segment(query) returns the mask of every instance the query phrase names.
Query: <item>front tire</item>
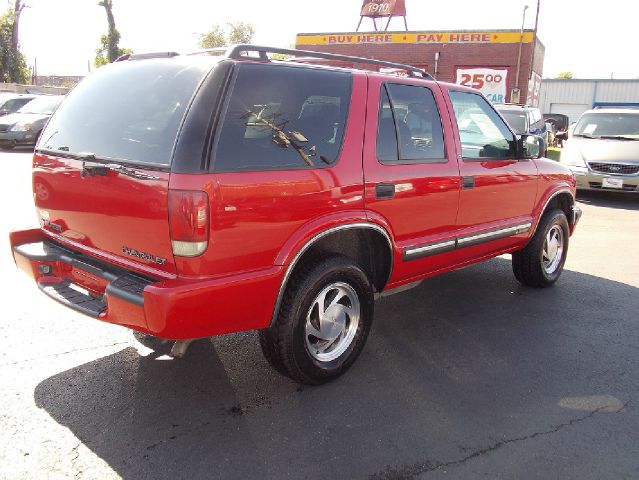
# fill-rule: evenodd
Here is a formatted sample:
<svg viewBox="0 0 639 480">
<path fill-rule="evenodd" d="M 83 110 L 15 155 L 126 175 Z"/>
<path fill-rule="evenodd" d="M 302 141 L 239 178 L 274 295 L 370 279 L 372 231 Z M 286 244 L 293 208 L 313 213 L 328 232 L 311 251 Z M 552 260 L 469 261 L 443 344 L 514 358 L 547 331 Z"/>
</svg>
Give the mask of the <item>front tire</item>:
<svg viewBox="0 0 639 480">
<path fill-rule="evenodd" d="M 279 371 L 301 383 L 317 385 L 338 377 L 350 367 L 362 351 L 372 324 L 373 314 L 373 288 L 368 278 L 358 265 L 347 257 L 334 256 L 303 267 L 291 277 L 284 295 L 281 308 L 274 324 L 260 333 L 260 341 L 265 357 Z"/>
<path fill-rule="evenodd" d="M 560 210 L 554 210 L 544 214 L 541 219 L 533 237 L 525 248 L 512 254 L 512 264 L 514 275 L 519 282 L 526 285 L 539 288 L 547 287 L 555 283 L 562 273 L 568 250 L 569 236 L 569 226 L 565 213 Z"/>
</svg>

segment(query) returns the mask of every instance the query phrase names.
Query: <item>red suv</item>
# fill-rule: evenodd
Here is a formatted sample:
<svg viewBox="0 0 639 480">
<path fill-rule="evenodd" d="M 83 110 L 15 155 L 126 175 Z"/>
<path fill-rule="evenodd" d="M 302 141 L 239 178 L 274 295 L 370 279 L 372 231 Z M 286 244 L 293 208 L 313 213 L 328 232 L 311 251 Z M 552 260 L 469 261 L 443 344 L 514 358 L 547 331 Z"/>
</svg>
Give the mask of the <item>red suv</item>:
<svg viewBox="0 0 639 480">
<path fill-rule="evenodd" d="M 10 234 L 15 263 L 34 278 L 42 292 L 84 314 L 156 337 L 176 340 L 173 354 L 181 355 L 191 339 L 256 328 L 265 357 L 278 370 L 300 382 L 317 384 L 342 374 L 360 354 L 371 326 L 375 297 L 415 285 L 424 278 L 511 252 L 516 279 L 537 288 L 553 284 L 562 272 L 569 240 L 581 213 L 575 205 L 575 180 L 568 168 L 539 157 L 540 138 L 530 135 L 516 136 L 487 100 L 476 90 L 435 81 L 420 69 L 367 59 L 242 45 L 231 49 L 226 56 L 161 54 L 133 56 L 98 70 L 74 89 L 49 122 L 38 143 L 33 160 L 33 187 L 40 228 Z M 404 77 L 361 70 L 268 60 L 268 52 L 402 68 L 410 74 Z"/>
</svg>

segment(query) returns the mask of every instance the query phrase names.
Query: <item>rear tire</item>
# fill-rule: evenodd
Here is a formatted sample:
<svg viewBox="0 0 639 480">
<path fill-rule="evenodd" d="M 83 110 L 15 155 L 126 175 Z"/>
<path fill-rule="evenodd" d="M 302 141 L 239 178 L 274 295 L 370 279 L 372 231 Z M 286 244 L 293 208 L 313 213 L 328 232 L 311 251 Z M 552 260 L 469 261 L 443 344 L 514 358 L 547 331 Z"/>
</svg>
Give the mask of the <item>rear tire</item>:
<svg viewBox="0 0 639 480">
<path fill-rule="evenodd" d="M 362 351 L 372 324 L 373 314 L 373 288 L 367 276 L 355 262 L 345 256 L 335 256 L 304 266 L 289 280 L 277 318 L 269 328 L 260 332 L 260 342 L 265 357 L 274 368 L 300 383 L 315 385 L 334 379 L 347 371 Z"/>
<path fill-rule="evenodd" d="M 547 287 L 555 283 L 562 273 L 568 250 L 569 236 L 569 226 L 565 213 L 560 210 L 554 210 L 543 214 L 534 235 L 525 248 L 512 254 L 512 266 L 514 275 L 519 282 L 526 285 L 539 288 Z"/>
</svg>

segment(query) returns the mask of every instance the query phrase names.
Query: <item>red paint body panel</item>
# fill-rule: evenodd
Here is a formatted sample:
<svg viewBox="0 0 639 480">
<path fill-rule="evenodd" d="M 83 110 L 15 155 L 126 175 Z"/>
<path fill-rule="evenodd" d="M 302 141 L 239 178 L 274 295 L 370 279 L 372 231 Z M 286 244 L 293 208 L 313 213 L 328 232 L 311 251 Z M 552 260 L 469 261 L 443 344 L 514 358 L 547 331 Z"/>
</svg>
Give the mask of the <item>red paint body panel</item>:
<svg viewBox="0 0 639 480">
<path fill-rule="evenodd" d="M 265 269 L 284 262 L 290 252 L 281 252 L 289 239 L 298 236 L 304 237 L 314 229 L 309 223 L 316 219 L 325 218 L 324 226 L 331 223 L 330 217 L 345 212 L 363 209 L 363 177 L 361 163 L 366 110 L 366 75 L 353 75 L 353 90 L 342 150 L 335 164 L 326 168 L 271 171 L 203 174 L 193 175 L 172 174 L 170 184 L 170 189 L 189 189 L 206 191 L 210 199 L 211 225 L 208 250 L 201 256 L 194 258 L 176 258 L 177 268 L 181 275 L 198 276 L 204 272 L 208 275 L 223 275 L 229 273 Z"/>
<path fill-rule="evenodd" d="M 139 179 L 107 168 L 100 174 L 83 174 L 83 161 L 40 154 L 35 154 L 33 161 L 33 179 L 36 208 L 43 228 L 64 241 L 68 240 L 86 247 L 120 257 L 125 261 L 136 261 L 143 267 L 150 267 L 169 274 L 176 272 L 169 238 L 167 200 L 169 173 L 152 170 L 146 170 L 136 167 L 135 171 L 148 175 L 152 179 Z M 123 247 L 145 252 L 164 259 L 163 265 L 123 255 Z M 47 215 L 49 219 L 42 219 L 43 212 Z M 50 221 L 48 227 L 42 220 Z"/>
<path fill-rule="evenodd" d="M 323 168 L 256 172 L 184 174 L 135 169 L 155 179 L 130 177 L 110 170 L 104 175 L 82 176 L 82 161 L 38 154 L 34 155 L 34 195 L 43 228 L 11 233 L 11 247 L 51 240 L 104 263 L 142 274 L 152 280 L 143 290 L 141 306 L 108 294 L 108 280 L 61 261 L 35 262 L 14 251 L 16 265 L 41 284 L 70 281 L 98 296 L 103 295 L 107 306 L 98 319 L 166 338 L 179 339 L 200 337 L 268 327 L 289 267 L 299 253 L 322 232 L 341 225 L 372 224 L 383 228 L 392 242 L 393 268 L 386 290 L 523 247 L 533 233 L 541 213 L 554 194 L 567 192 L 574 198 L 576 181 L 566 169 L 548 160 L 464 162 L 447 89 L 453 86 L 412 78 L 393 77 L 354 70 L 352 96 L 343 147 L 336 164 Z M 447 163 L 383 165 L 376 159 L 376 138 L 380 89 L 382 82 L 405 83 L 431 88 L 442 117 Z M 205 252 L 196 258 L 173 257 L 169 235 L 167 198 L 169 189 L 204 191 L 208 195 L 210 211 L 209 243 Z M 528 232 L 414 260 L 404 260 L 404 250 L 527 222 L 533 223 Z M 123 254 L 123 245 L 167 259 L 162 265 Z M 397 192 L 392 199 L 379 200 L 375 196 L 375 184 L 394 183 Z M 475 189 L 462 190 L 461 177 L 475 176 Z M 44 277 L 37 267 L 46 262 L 53 271 Z"/>
<path fill-rule="evenodd" d="M 202 280 L 184 279 L 161 280 L 146 287 L 144 291 L 144 306 L 140 307 L 106 293 L 106 311 L 99 316 L 99 320 L 132 328 L 164 338 L 177 339 L 195 338 L 266 327 L 270 322 L 274 300 L 283 276 L 282 267 L 272 267 L 266 270 Z M 89 281 L 81 279 L 68 264 L 60 262 L 34 262 L 15 252 L 14 257 L 17 266 L 40 284 L 61 282 L 72 279 L 77 285 L 90 290 L 99 282 L 103 286 L 92 291 L 96 293 L 104 292 L 104 283 L 92 276 Z M 40 229 L 12 233 L 10 237 L 11 247 L 44 240 L 48 238 Z M 38 266 L 43 263 L 50 265 L 53 269 L 51 276 L 43 276 L 38 270 Z"/>
</svg>

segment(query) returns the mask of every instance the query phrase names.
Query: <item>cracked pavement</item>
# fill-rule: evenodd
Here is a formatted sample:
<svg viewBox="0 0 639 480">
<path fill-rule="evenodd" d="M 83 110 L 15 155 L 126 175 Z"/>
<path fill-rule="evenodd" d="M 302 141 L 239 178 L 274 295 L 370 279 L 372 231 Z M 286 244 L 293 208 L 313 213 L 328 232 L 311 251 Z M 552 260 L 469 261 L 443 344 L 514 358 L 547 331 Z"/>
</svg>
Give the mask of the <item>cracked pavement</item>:
<svg viewBox="0 0 639 480">
<path fill-rule="evenodd" d="M 266 366 L 253 331 L 196 342 L 183 360 L 171 360 L 138 344 L 127 330 L 83 317 L 49 300 L 14 267 L 8 253 L 7 231 L 33 225 L 28 153 L 0 153 L 0 161 L 11 179 L 0 195 L 4 207 L 0 222 L 0 281 L 4 308 L 0 323 L 4 349 L 0 353 L 0 479 L 53 479 L 274 478 L 307 479 L 556 478 L 594 479 L 639 478 L 639 335 L 637 327 L 639 304 L 639 248 L 639 196 L 588 194 L 579 199 L 585 214 L 571 243 L 565 274 L 555 287 L 541 291 L 518 286 L 512 275 L 507 257 L 427 280 L 420 287 L 377 301 L 374 327 L 362 356 L 344 377 L 320 388 L 300 387 Z"/>
</svg>

